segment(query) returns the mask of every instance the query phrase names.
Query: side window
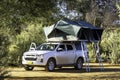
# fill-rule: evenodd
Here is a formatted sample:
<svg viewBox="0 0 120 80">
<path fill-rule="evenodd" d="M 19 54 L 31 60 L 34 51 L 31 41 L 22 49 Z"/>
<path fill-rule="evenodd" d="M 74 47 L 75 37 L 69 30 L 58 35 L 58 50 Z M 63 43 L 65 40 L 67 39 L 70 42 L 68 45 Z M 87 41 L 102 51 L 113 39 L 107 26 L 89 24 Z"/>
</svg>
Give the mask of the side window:
<svg viewBox="0 0 120 80">
<path fill-rule="evenodd" d="M 62 51 L 65 51 L 65 45 L 60 45 L 58 49 L 62 49 Z"/>
<path fill-rule="evenodd" d="M 73 49 L 72 45 L 66 45 L 68 51 L 69 50 L 73 50 Z"/>
<path fill-rule="evenodd" d="M 78 50 L 82 50 L 81 45 L 81 43 L 80 42 L 76 42 L 75 45 L 76 49 Z"/>
</svg>

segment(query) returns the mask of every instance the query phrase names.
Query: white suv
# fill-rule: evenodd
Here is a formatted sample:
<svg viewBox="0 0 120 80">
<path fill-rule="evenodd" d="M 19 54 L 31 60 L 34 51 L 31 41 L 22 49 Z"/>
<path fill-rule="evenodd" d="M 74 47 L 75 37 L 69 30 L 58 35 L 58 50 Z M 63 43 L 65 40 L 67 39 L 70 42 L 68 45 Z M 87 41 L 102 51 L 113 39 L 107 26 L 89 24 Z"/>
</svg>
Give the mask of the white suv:
<svg viewBox="0 0 120 80">
<path fill-rule="evenodd" d="M 74 66 L 76 70 L 77 69 L 82 69 L 83 65 L 83 64 L 86 60 L 87 50 L 85 42 L 80 42 L 80 41 L 78 42 L 66 42 L 52 43 L 54 42 L 50 43 L 46 43 L 42 44 L 36 48 L 32 48 L 27 52 L 24 53 L 22 57 L 22 63 L 24 66 L 25 70 L 34 70 L 32 69 L 36 66 L 46 67 L 44 68 L 48 71 L 52 71 L 57 67 L 61 68 L 63 66 Z"/>
</svg>

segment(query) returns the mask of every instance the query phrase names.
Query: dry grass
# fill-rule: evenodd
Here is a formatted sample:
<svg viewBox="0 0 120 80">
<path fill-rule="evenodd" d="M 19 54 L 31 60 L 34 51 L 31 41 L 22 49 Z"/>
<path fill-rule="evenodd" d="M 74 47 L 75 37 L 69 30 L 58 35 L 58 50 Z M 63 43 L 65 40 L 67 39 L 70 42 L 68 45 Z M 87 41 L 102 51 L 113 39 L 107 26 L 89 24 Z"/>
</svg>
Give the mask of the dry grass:
<svg viewBox="0 0 120 80">
<path fill-rule="evenodd" d="M 6 78 L 6 80 L 120 80 L 120 65 L 114 65 L 104 64 L 104 71 L 101 71 L 99 67 L 99 64 L 93 63 L 91 63 L 90 66 L 91 66 L 91 70 L 90 72 L 86 72 L 86 70 L 84 66 L 83 70 L 76 70 L 71 67 L 65 67 L 61 69 L 57 69 L 53 72 L 47 72 L 43 69 L 45 68 L 39 68 L 41 67 L 37 68 L 37 67 L 32 71 L 26 71 L 22 68 L 11 68 L 7 69 L 12 72 L 9 73 L 11 74 L 11 78 Z"/>
</svg>

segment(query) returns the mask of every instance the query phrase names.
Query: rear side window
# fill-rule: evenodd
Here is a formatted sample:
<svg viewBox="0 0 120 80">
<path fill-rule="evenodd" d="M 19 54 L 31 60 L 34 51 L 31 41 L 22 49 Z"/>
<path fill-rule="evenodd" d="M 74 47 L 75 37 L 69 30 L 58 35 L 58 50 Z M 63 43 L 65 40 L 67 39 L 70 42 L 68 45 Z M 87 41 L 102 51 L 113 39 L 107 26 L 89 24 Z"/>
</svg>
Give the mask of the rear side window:
<svg viewBox="0 0 120 80">
<path fill-rule="evenodd" d="M 80 42 L 76 42 L 75 45 L 76 50 L 82 50 L 81 45 L 81 43 Z"/>
<path fill-rule="evenodd" d="M 69 50 L 73 50 L 73 49 L 72 45 L 66 45 L 68 51 Z"/>
</svg>

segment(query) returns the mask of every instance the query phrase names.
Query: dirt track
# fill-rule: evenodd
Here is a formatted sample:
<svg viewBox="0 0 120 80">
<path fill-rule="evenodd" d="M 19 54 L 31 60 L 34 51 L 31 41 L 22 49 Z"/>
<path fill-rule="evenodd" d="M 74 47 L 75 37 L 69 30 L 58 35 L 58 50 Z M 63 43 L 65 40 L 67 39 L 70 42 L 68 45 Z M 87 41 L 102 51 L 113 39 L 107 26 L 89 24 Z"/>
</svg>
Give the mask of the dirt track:
<svg viewBox="0 0 120 80">
<path fill-rule="evenodd" d="M 91 68 L 91 71 L 90 72 L 86 72 L 86 70 L 84 66 L 83 70 L 76 70 L 71 67 L 67 68 L 69 67 L 64 67 L 61 69 L 55 69 L 55 71 L 53 72 L 47 72 L 43 69 L 45 68 L 36 67 L 33 71 L 25 71 L 24 68 L 12 68 L 8 69 L 10 72 L 11 78 L 7 78 L 7 80 L 59 80 L 57 79 L 62 80 L 81 80 L 85 79 L 90 80 L 97 80 L 95 79 L 100 80 L 98 79 L 105 80 L 120 80 L 120 65 L 115 66 L 113 65 L 104 64 L 104 71 L 101 71 L 99 67 L 98 68 L 98 64 L 90 64 Z"/>
</svg>

